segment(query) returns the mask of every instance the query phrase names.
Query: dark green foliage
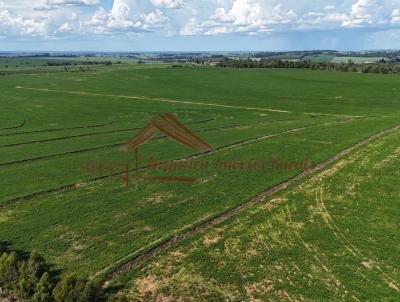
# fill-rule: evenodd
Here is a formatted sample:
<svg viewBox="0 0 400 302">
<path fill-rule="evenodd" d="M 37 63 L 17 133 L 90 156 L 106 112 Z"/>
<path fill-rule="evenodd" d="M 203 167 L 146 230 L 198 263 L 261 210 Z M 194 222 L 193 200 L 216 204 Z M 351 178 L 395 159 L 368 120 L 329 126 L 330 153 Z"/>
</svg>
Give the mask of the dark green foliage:
<svg viewBox="0 0 400 302">
<path fill-rule="evenodd" d="M 52 281 L 50 276 L 48 272 L 47 272 L 42 275 L 42 276 L 36 288 L 36 292 L 33 297 L 33 301 L 36 302 L 49 302 L 53 301 L 52 290 Z"/>
<path fill-rule="evenodd" d="M 346 72 L 378 73 L 385 74 L 400 74 L 400 64 L 388 63 L 384 61 L 372 64 L 370 63 L 360 63 L 356 64 L 350 60 L 346 63 L 321 62 L 303 61 L 297 61 L 262 59 L 258 61 L 250 59 L 242 60 L 243 59 L 237 60 L 229 59 L 225 58 L 223 61 L 219 62 L 217 66 L 222 67 L 247 68 L 302 68 L 316 70 L 326 70 Z"/>
<path fill-rule="evenodd" d="M 5 293 L 9 293 L 13 291 L 17 288 L 19 277 L 19 256 L 15 251 L 10 253 L 4 253 L 0 259 L 0 286 Z"/>
<path fill-rule="evenodd" d="M 18 289 L 19 295 L 23 298 L 27 298 L 33 296 L 35 293 L 37 285 L 41 279 L 42 275 L 49 269 L 45 262 L 42 256 L 41 256 L 35 252 L 32 252 L 28 261 L 22 261 L 19 269 L 20 273 L 19 278 Z"/>
<path fill-rule="evenodd" d="M 35 252 L 31 253 L 29 259 L 23 259 L 17 252 L 13 251 L 9 253 L 3 252 L 0 257 L 0 297 L 6 297 L 10 299 L 16 299 L 20 301 L 50 302 L 54 301 L 67 302 L 86 302 L 97 301 L 99 292 L 99 286 L 95 283 L 79 277 L 65 276 L 57 282 L 49 273 L 49 268 L 42 256 Z"/>
<path fill-rule="evenodd" d="M 79 278 L 73 276 L 65 275 L 58 283 L 54 289 L 53 294 L 55 302 L 88 302 L 97 300 L 98 287 L 95 283 Z"/>
<path fill-rule="evenodd" d="M 3 241 L 0 241 L 0 254 L 7 251 L 7 242 Z"/>
</svg>

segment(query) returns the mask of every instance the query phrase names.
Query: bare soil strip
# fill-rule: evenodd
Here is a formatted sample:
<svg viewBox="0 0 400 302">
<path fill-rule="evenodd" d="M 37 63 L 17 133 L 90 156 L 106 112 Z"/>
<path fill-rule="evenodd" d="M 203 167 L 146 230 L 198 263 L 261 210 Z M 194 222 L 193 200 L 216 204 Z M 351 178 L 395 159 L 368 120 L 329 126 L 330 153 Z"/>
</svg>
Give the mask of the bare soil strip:
<svg viewBox="0 0 400 302">
<path fill-rule="evenodd" d="M 219 215 L 205 221 L 189 230 L 185 231 L 184 233 L 175 235 L 152 248 L 148 251 L 126 262 L 129 256 L 116 262 L 116 266 L 120 261 L 121 263 L 120 267 L 111 271 L 109 267 L 96 274 L 105 273 L 104 283 L 103 286 L 107 286 L 107 281 L 125 272 L 135 268 L 143 264 L 150 259 L 165 251 L 177 243 L 183 240 L 205 231 L 222 222 L 226 221 L 251 205 L 262 201 L 274 194 L 284 190 L 291 185 L 308 176 L 325 168 L 329 165 L 348 154 L 354 150 L 388 134 L 392 133 L 400 129 L 400 125 L 388 129 L 373 135 L 362 141 L 352 146 L 347 148 L 328 159 L 320 163 L 316 166 L 301 173 L 277 185 L 262 192 L 247 200 L 243 203 Z"/>
<path fill-rule="evenodd" d="M 343 122 L 338 122 L 324 123 L 297 128 L 281 131 L 271 134 L 260 136 L 253 138 L 242 140 L 237 142 L 222 146 L 211 151 L 207 151 L 199 153 L 194 154 L 180 159 L 175 159 L 175 161 L 182 161 L 220 152 L 237 148 L 264 140 L 276 137 L 290 133 L 297 132 L 307 129 L 312 128 L 329 125 L 352 122 L 350 119 Z M 82 188 L 90 184 L 103 181 L 105 179 L 107 179 L 111 176 L 118 176 L 124 174 L 124 172 L 116 172 L 111 175 L 107 175 L 90 179 L 84 182 L 65 185 L 64 186 L 42 191 L 19 197 L 7 200 L 0 201 L 0 208 L 4 208 L 5 206 L 13 203 L 25 201 L 51 194 L 56 194 L 63 193 L 74 190 Z M 149 168 L 148 164 L 139 168 L 140 172 Z M 136 170 L 133 168 L 128 172 L 133 172 Z"/>
</svg>

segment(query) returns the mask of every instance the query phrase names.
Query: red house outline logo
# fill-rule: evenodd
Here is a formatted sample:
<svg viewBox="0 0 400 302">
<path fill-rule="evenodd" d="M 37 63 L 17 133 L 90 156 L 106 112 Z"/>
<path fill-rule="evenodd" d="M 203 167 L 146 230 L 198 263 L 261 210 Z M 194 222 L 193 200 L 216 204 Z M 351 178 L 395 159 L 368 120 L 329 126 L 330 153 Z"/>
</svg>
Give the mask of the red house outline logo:
<svg viewBox="0 0 400 302">
<path fill-rule="evenodd" d="M 158 131 L 171 138 L 183 145 L 193 150 L 203 152 L 212 151 L 214 148 L 209 144 L 189 129 L 177 119 L 177 117 L 170 113 L 165 113 L 157 116 L 150 121 L 147 126 L 120 148 L 126 151 L 132 150 L 133 148 L 135 155 L 135 172 L 138 177 L 139 171 L 139 146 L 152 139 Z M 155 176 L 151 177 L 144 177 L 149 180 L 184 182 L 195 182 L 195 178 L 185 177 L 161 176 Z"/>
</svg>

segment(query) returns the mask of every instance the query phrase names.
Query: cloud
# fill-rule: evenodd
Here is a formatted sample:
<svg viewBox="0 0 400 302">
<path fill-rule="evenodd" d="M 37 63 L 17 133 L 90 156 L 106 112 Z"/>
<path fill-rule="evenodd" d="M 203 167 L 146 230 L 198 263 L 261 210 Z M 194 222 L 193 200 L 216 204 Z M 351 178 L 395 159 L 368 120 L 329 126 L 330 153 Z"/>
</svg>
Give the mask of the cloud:
<svg viewBox="0 0 400 302">
<path fill-rule="evenodd" d="M 199 21 L 192 17 L 180 33 L 184 35 L 197 35 L 201 34 L 210 35 L 215 35 L 231 33 L 236 33 L 252 35 L 266 33 L 273 31 L 273 26 L 279 26 L 292 23 L 296 20 L 297 16 L 293 9 L 285 9 L 282 4 L 278 4 L 272 7 L 267 7 L 264 2 L 257 0 L 235 0 L 230 8 L 220 7 L 216 8 L 214 13 L 209 20 Z"/>
<path fill-rule="evenodd" d="M 46 3 L 48 5 L 67 6 L 71 5 L 76 6 L 74 5 L 81 6 L 91 6 L 96 5 L 100 2 L 97 0 L 47 0 Z"/>
<path fill-rule="evenodd" d="M 400 25 L 400 6 L 398 0 L 322 0 L 317 2 L 309 0 L 206 0 L 198 1 L 176 0 L 113 0 L 112 7 L 107 9 L 101 6 L 107 1 L 99 0 L 36 0 L 32 1 L 20 0 L 0 0 L 0 34 L 7 36 L 24 35 L 40 36 L 53 35 L 91 35 L 143 33 L 157 32 L 163 35 L 205 36 L 232 35 L 264 35 L 272 33 L 290 33 L 303 31 L 342 30 L 350 30 L 354 28 L 366 28 L 372 30 L 379 30 L 395 28 Z M 71 20 L 73 14 L 77 17 Z"/>
<path fill-rule="evenodd" d="M 342 26 L 345 27 L 361 27 L 365 25 L 369 25 L 373 24 L 375 14 L 379 7 L 379 0 L 359 0 L 351 6 L 351 12 L 348 17 L 347 20 L 343 21 Z"/>
<path fill-rule="evenodd" d="M 391 23 L 397 24 L 395 23 L 400 23 L 400 10 L 398 9 L 394 9 L 391 16 L 393 17 L 391 19 Z"/>
<path fill-rule="evenodd" d="M 161 27 L 168 19 L 163 12 L 157 9 L 154 11 L 147 14 L 143 14 L 137 15 L 132 12 L 130 2 L 126 0 L 115 0 L 112 9 L 108 12 L 103 8 L 99 8 L 93 15 L 89 21 L 85 23 L 89 27 L 87 30 L 88 32 L 92 31 L 98 34 L 105 34 L 123 32 L 129 32 L 133 33 L 150 31 Z"/>
<path fill-rule="evenodd" d="M 99 4 L 99 0 L 46 0 L 46 1 L 43 5 L 39 5 L 34 9 L 38 11 L 44 10 L 43 11 L 58 9 L 65 7 L 71 7 L 78 6 L 76 7 L 85 6 L 95 6 Z"/>
<path fill-rule="evenodd" d="M 43 18 L 38 19 L 32 18 L 26 18 L 20 15 L 15 15 L 6 10 L 0 12 L 0 33 L 10 36 L 22 35 L 23 36 L 35 36 L 46 35 L 47 33 L 48 21 L 50 20 Z"/>
<path fill-rule="evenodd" d="M 184 1 L 182 0 L 150 0 L 150 1 L 155 7 L 162 8 L 175 9 L 179 9 L 183 7 Z"/>
</svg>

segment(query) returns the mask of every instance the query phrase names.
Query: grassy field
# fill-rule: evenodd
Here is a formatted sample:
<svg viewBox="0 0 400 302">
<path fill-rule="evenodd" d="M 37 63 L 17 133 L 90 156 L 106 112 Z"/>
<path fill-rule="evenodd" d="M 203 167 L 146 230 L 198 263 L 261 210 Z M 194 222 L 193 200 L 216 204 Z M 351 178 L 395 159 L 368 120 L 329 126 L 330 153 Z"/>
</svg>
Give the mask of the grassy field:
<svg viewBox="0 0 400 302">
<path fill-rule="evenodd" d="M 130 300 L 169 301 L 188 301 L 195 296 L 202 301 L 308 301 L 312 300 L 347 301 L 398 301 L 400 293 L 399 246 L 399 200 L 400 192 L 397 180 L 399 176 L 400 132 L 397 131 L 360 149 L 287 192 L 253 206 L 238 216 L 205 233 L 183 242 L 154 260 L 145 268 L 130 275 L 120 276 L 118 281 L 128 285 L 127 293 Z"/>
<path fill-rule="evenodd" d="M 184 251 L 185 257 L 170 270 L 169 253 L 164 254 L 143 271 L 133 268 L 111 276 L 137 257 L 168 240 L 243 204 L 269 189 L 301 173 L 302 167 L 279 169 L 270 165 L 271 156 L 286 162 L 311 161 L 321 163 L 342 151 L 375 134 L 400 124 L 399 77 L 390 75 L 340 73 L 300 70 L 193 68 L 173 68 L 166 65 L 123 65 L 98 68 L 87 72 L 64 72 L 55 68 L 39 74 L 13 74 L 2 77 L 0 101 L 0 240 L 9 240 L 13 248 L 28 251 L 37 250 L 58 269 L 110 281 L 115 285 L 128 284 L 127 292 L 142 299 L 163 294 L 172 297 L 168 290 L 176 289 L 176 296 L 185 298 L 200 290 L 204 298 L 242 300 L 247 294 L 245 286 L 249 285 L 256 296 L 258 291 L 270 288 L 262 279 L 263 273 L 256 273 L 260 264 L 265 271 L 271 270 L 271 281 L 278 294 L 313 299 L 334 293 L 339 297 L 349 298 L 345 290 L 363 300 L 361 283 L 342 271 L 333 273 L 333 268 L 343 270 L 357 259 L 345 253 L 327 258 L 341 248 L 341 234 L 338 239 L 315 207 L 315 218 L 310 219 L 307 210 L 310 202 L 306 194 L 288 192 L 276 206 L 270 209 L 267 202 L 210 231 L 220 233 L 221 240 L 197 249 L 205 239 L 200 235 L 179 245 L 176 251 Z M 191 130 L 214 147 L 212 152 L 193 151 L 160 134 L 140 148 L 140 177 L 134 176 L 134 152 L 124 152 L 119 148 L 159 113 L 173 113 Z M 206 170 L 164 172 L 152 169 L 147 165 L 152 157 L 163 160 L 215 162 L 219 160 L 235 162 L 264 161 L 265 169 L 221 169 L 211 164 Z M 270 230 L 276 227 L 272 241 L 256 248 L 254 258 L 240 258 L 240 245 L 250 241 L 249 233 Z M 309 291 L 299 291 L 305 280 L 299 272 L 287 287 L 274 282 L 293 268 L 288 261 L 302 257 L 296 265 L 315 278 Z M 366 206 L 357 222 L 342 214 L 347 206 L 349 213 L 358 212 L 357 208 L 338 199 L 331 203 L 344 223 L 349 228 L 357 227 L 374 208 Z M 390 272 L 397 255 L 377 249 L 375 259 L 381 261 L 382 271 L 397 282 L 398 268 Z M 148 182 L 143 177 L 159 175 L 197 177 L 196 184 Z M 382 156 L 399 147 L 394 135 L 365 147 Z M 308 258 L 317 249 L 321 250 L 321 261 L 327 261 L 328 273 Z M 364 254 L 364 248 L 356 245 L 363 240 L 380 234 L 371 225 L 370 232 L 352 242 Z M 150 293 L 139 286 L 164 277 L 166 284 L 157 285 Z M 88 171 L 85 167 L 88 161 L 104 164 L 102 171 Z M 396 290 L 383 284 L 375 295 L 396 294 Z M 231 240 L 225 260 L 216 256 L 225 242 Z M 289 209 L 297 223 L 291 225 L 281 212 Z M 349 174 L 360 170 L 357 159 L 348 164 Z M 178 278 L 188 278 L 192 269 L 196 271 L 192 286 Z M 388 219 L 385 227 L 393 233 L 399 227 Z M 302 237 L 312 250 L 307 253 L 298 244 Z M 122 177 L 126 167 L 130 170 L 128 187 Z M 339 172 L 337 186 L 350 177 Z M 329 282 L 342 281 L 343 286 L 323 287 Z M 278 266 L 279 257 L 283 257 L 281 270 L 273 270 Z M 394 201 L 387 209 L 399 210 Z M 371 292 L 366 292 L 364 297 L 375 298 Z M 370 283 L 376 277 L 371 268 Z M 110 162 L 118 166 L 110 172 Z M 253 226 L 249 215 L 256 217 Z M 295 229 L 300 235 L 293 238 Z M 372 193 L 365 198 L 374 199 Z"/>
<path fill-rule="evenodd" d="M 73 57 L 60 57 L 52 56 L 50 57 L 0 57 L 0 69 L 3 68 L 30 67 L 30 68 L 35 67 L 46 66 L 50 63 L 63 63 L 65 62 L 78 65 L 84 64 L 88 62 L 107 62 L 127 64 L 137 64 L 138 60 L 134 58 L 124 57 L 109 56 L 87 57 L 83 56 Z"/>
<path fill-rule="evenodd" d="M 335 55 L 329 54 L 316 54 L 314 55 L 308 55 L 303 57 L 302 59 L 304 60 L 308 60 L 312 62 L 325 62 L 327 63 L 332 61 L 335 57 Z"/>
<path fill-rule="evenodd" d="M 387 58 L 383 57 L 336 57 L 332 59 L 331 62 L 336 63 L 348 63 L 350 59 L 352 62 L 359 63 L 374 63 L 379 62 L 383 60 L 386 61 L 391 61 Z"/>
</svg>

